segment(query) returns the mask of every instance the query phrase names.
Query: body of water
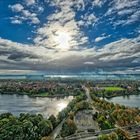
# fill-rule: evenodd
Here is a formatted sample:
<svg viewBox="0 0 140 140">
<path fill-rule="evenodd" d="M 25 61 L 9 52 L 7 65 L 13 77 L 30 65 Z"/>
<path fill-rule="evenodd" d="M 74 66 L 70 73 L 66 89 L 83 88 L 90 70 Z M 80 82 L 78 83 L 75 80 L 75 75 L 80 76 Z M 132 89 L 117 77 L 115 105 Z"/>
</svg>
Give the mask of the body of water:
<svg viewBox="0 0 140 140">
<path fill-rule="evenodd" d="M 57 115 L 59 111 L 60 111 L 66 107 L 67 105 L 73 98 L 72 96 L 67 97 L 63 98 L 49 98 L 33 97 L 33 98 L 26 95 L 15 95 L 17 94 L 10 95 L 4 94 L 0 94 L 0 113 L 10 112 L 15 115 L 19 115 L 21 113 L 30 113 L 35 114 L 39 113 L 43 115 L 45 117 L 47 117 L 53 114 L 53 115 Z"/>
<path fill-rule="evenodd" d="M 64 75 L 66 74 L 61 75 L 57 74 L 51 75 L 41 74 L 43 75 L 28 75 L 30 74 L 26 75 L 0 75 L 0 79 L 22 79 L 37 80 L 55 79 L 58 79 L 56 78 L 61 79 L 59 78 L 64 79 L 72 79 L 87 80 L 126 80 L 124 79 L 131 80 L 140 80 L 140 74 L 92 74 L 87 73 L 83 74 L 78 74 Z"/>
<path fill-rule="evenodd" d="M 120 104 L 123 105 L 131 107 L 136 107 L 140 108 L 140 95 L 132 95 L 128 96 L 121 96 L 115 97 L 108 99 L 106 99 L 107 101 Z"/>
</svg>

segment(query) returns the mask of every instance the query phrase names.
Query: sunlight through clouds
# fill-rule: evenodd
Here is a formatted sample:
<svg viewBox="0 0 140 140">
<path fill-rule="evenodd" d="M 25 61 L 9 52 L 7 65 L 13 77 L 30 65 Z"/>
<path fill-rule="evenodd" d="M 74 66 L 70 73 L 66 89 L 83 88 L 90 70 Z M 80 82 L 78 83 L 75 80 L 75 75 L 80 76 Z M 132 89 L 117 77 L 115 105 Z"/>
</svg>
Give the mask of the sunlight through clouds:
<svg viewBox="0 0 140 140">
<path fill-rule="evenodd" d="M 140 13 L 139 0 L 112 0 L 111 2 L 107 0 L 46 0 L 42 1 L 38 0 L 25 0 L 16 2 L 15 0 L 11 1 L 7 0 L 7 3 L 3 2 L 4 6 L 0 9 L 4 13 L 6 8 L 7 12 L 1 20 L 2 26 L 0 26 L 1 35 L 0 42 L 0 68 L 2 71 L 6 69 L 10 71 L 16 70 L 18 73 L 30 70 L 32 71 L 59 72 L 85 72 L 89 71 L 92 72 L 103 71 L 107 72 L 118 71 L 131 72 L 135 73 L 139 72 L 140 59 L 140 36 L 139 31 L 140 27 L 139 20 Z"/>
<path fill-rule="evenodd" d="M 37 35 L 35 39 L 34 40 L 35 43 L 40 46 L 40 45 L 45 46 L 51 48 L 70 48 L 76 48 L 80 46 L 78 45 L 82 45 L 86 43 L 87 43 L 88 39 L 87 36 L 85 36 L 83 32 L 81 32 L 77 22 L 75 19 L 75 11 L 70 7 L 72 7 L 74 3 L 67 0 L 65 1 L 57 0 L 59 1 L 53 0 L 55 1 L 51 1 L 50 4 L 57 7 L 61 9 L 57 11 L 58 12 L 52 14 L 48 17 L 47 18 L 49 22 L 42 27 L 37 30 Z M 56 35 L 59 31 L 59 35 L 56 36 Z M 65 39 L 63 40 L 62 41 L 62 36 Z M 61 35 L 60 33 L 61 31 Z M 61 43 L 60 41 L 61 39 Z"/>
<path fill-rule="evenodd" d="M 54 40 L 55 40 L 57 44 L 58 42 L 58 47 L 61 49 L 70 49 L 70 44 L 69 43 L 71 39 L 71 37 L 67 32 L 63 31 L 57 31 L 55 37 L 54 35 Z"/>
</svg>

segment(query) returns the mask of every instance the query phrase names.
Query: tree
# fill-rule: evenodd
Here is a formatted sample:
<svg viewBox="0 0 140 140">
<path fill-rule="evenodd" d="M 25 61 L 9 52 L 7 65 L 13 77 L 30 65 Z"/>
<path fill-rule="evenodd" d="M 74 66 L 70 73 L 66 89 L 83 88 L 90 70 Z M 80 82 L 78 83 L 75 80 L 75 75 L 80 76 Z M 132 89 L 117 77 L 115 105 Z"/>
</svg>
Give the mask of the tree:
<svg viewBox="0 0 140 140">
<path fill-rule="evenodd" d="M 108 135 L 103 134 L 99 136 L 98 139 L 99 140 L 113 140 L 108 136 L 110 135 Z"/>
<path fill-rule="evenodd" d="M 44 137 L 40 140 L 51 140 L 53 139 L 49 136 L 48 137 Z"/>
<path fill-rule="evenodd" d="M 63 137 L 68 136 L 75 133 L 77 129 L 76 125 L 74 121 L 70 119 L 67 119 L 65 123 L 63 124 L 61 132 L 61 136 Z"/>
<path fill-rule="evenodd" d="M 48 119 L 48 121 L 49 119 L 52 124 L 52 125 L 54 129 L 57 125 L 57 120 L 55 116 L 53 115 L 51 115 Z"/>
<path fill-rule="evenodd" d="M 40 140 L 43 136 L 47 136 L 52 130 L 53 128 L 51 122 L 48 120 L 43 118 L 42 115 L 33 115 L 21 113 L 19 117 L 12 116 L 14 115 L 7 113 L 5 114 L 1 114 L 0 117 L 0 140 Z"/>
<path fill-rule="evenodd" d="M 69 114 L 69 117 L 72 121 L 74 118 L 74 112 L 71 111 Z"/>
<path fill-rule="evenodd" d="M 39 128 L 39 133 L 42 135 L 40 136 L 45 136 L 49 135 L 49 134 L 53 129 L 53 127 L 50 121 L 46 120 L 41 120 L 43 121 L 39 122 L 38 126 Z"/>
<path fill-rule="evenodd" d="M 111 140 L 119 140 L 119 138 L 117 134 L 118 133 L 112 132 L 110 135 Z"/>
</svg>

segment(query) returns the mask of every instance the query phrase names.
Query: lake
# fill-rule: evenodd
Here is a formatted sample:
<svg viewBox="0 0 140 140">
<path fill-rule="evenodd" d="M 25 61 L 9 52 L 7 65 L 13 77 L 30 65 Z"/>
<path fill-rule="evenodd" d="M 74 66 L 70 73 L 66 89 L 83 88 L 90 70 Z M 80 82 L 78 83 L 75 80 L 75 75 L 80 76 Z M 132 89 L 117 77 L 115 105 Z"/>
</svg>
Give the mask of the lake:
<svg viewBox="0 0 140 140">
<path fill-rule="evenodd" d="M 47 117 L 53 114 L 54 115 L 56 116 L 58 113 L 60 111 L 66 107 L 69 102 L 73 99 L 73 96 L 66 97 L 62 98 L 50 98 L 44 97 L 46 98 L 36 97 L 30 97 L 26 95 L 15 95 L 17 94 L 10 95 L 4 94 L 0 94 L 0 114 L 6 112 L 10 112 L 15 115 L 19 115 L 21 113 L 30 113 L 35 114 L 39 113 L 43 115 L 45 117 Z"/>
<path fill-rule="evenodd" d="M 115 97 L 108 99 L 106 99 L 107 101 L 120 104 L 131 107 L 139 107 L 140 109 L 140 95 L 131 95 L 129 96 L 121 96 Z"/>
</svg>

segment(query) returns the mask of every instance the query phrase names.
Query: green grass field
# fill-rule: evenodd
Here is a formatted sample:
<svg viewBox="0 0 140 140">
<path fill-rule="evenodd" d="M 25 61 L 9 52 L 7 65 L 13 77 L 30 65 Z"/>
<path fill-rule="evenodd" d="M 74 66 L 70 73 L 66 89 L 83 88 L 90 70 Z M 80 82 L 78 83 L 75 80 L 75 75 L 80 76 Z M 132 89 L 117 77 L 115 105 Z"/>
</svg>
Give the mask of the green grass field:
<svg viewBox="0 0 140 140">
<path fill-rule="evenodd" d="M 46 93 L 42 93 L 33 95 L 31 96 L 40 97 L 47 97 L 48 95 L 47 91 Z"/>
<path fill-rule="evenodd" d="M 107 91 L 117 91 L 126 90 L 124 88 L 118 87 L 105 87 L 103 88 Z"/>
</svg>

